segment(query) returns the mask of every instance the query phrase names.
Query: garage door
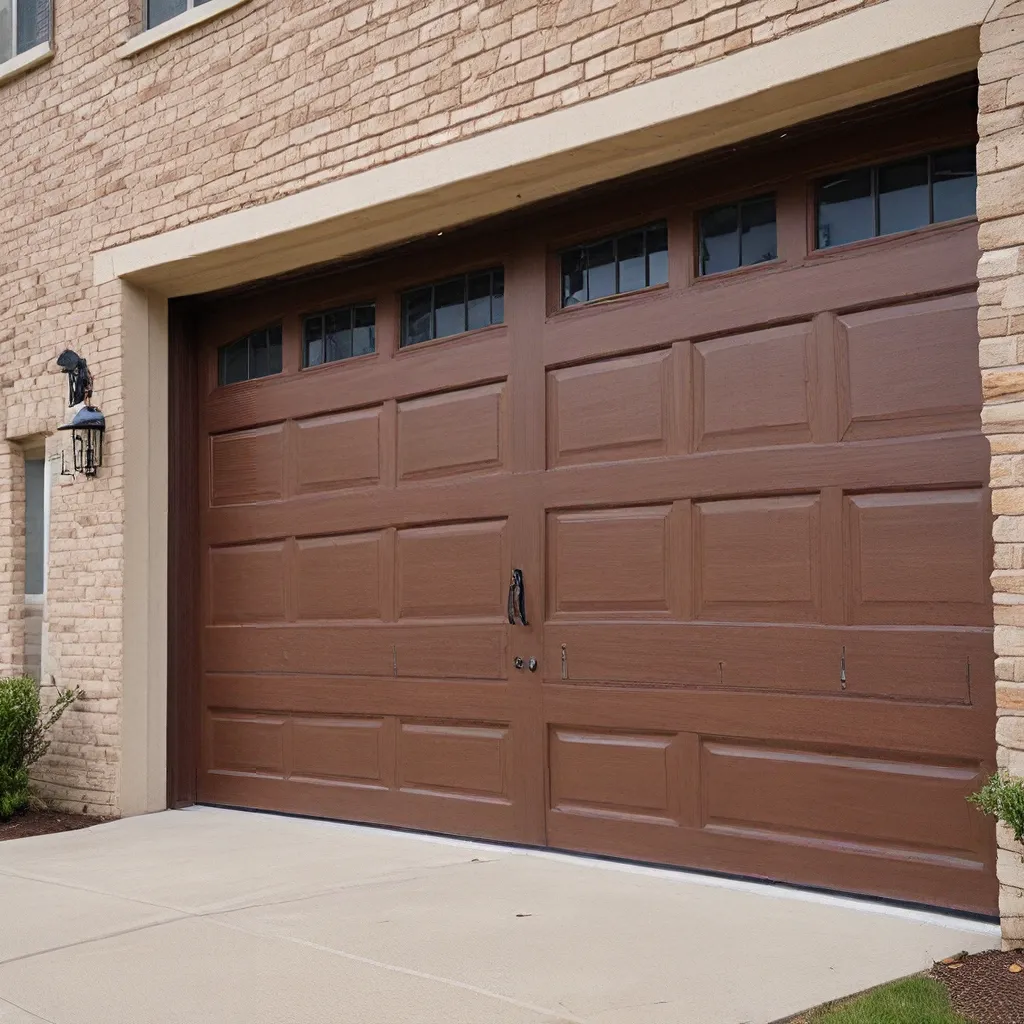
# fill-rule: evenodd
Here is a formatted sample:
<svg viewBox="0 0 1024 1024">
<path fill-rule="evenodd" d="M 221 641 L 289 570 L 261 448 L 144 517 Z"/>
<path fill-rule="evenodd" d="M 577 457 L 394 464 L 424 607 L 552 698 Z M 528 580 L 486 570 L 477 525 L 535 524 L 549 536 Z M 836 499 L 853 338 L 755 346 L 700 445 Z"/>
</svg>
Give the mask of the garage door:
<svg viewBox="0 0 1024 1024">
<path fill-rule="evenodd" d="M 987 445 L 979 430 L 972 105 L 947 97 L 941 111 L 919 108 L 867 124 L 795 130 L 792 137 L 513 221 L 468 230 L 395 255 L 209 302 L 202 312 L 201 538 L 202 650 L 200 799 L 210 802 L 412 827 L 773 878 L 991 913 L 995 908 L 993 835 L 964 799 L 992 766 L 994 729 Z"/>
</svg>

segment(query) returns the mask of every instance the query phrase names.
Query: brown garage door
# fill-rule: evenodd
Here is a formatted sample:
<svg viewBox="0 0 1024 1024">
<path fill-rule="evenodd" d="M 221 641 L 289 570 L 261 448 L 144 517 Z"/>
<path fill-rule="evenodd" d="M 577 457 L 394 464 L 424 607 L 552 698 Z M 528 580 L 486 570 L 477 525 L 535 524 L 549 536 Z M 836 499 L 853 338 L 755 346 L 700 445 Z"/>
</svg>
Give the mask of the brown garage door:
<svg viewBox="0 0 1024 1024">
<path fill-rule="evenodd" d="M 202 800 L 517 841 L 801 882 L 987 912 L 995 910 L 992 832 L 965 801 L 993 760 L 988 450 L 979 428 L 976 308 L 976 223 L 958 207 L 974 133 L 971 103 L 947 97 L 937 118 L 925 108 L 862 125 L 795 130 L 790 138 L 515 222 L 463 232 L 425 249 L 209 302 L 202 314 Z M 521 569 L 527 623 L 507 621 L 512 570 Z M 889 148 L 866 151 L 865 138 L 895 140 Z M 911 232 L 842 242 L 907 226 Z"/>
</svg>

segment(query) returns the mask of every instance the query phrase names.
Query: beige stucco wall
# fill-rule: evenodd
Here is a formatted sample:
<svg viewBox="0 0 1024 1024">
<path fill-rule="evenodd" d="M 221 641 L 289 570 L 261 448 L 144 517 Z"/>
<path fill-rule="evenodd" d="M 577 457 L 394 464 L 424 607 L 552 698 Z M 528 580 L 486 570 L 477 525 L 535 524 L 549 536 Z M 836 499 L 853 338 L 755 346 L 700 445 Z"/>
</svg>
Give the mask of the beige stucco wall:
<svg viewBox="0 0 1024 1024">
<path fill-rule="evenodd" d="M 995 554 L 993 574 L 998 713 L 997 737 L 999 765 L 1024 778 L 1024 1 L 996 0 L 981 33 L 978 208 L 981 247 L 979 301 L 980 353 L 985 400 L 983 423 L 991 443 Z M 1024 945 L 1024 851 L 1007 829 L 1000 826 L 998 864 L 1004 943 L 1008 948 Z"/>
</svg>

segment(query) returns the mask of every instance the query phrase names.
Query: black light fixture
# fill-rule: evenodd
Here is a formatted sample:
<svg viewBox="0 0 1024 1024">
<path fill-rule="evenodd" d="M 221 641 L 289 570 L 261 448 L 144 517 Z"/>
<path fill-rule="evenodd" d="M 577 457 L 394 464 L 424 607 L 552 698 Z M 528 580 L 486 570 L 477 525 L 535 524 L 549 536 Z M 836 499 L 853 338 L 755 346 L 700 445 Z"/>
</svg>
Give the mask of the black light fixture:
<svg viewBox="0 0 1024 1024">
<path fill-rule="evenodd" d="M 69 349 L 62 352 L 57 361 L 62 371 L 68 375 L 69 393 L 69 406 L 84 404 L 70 423 L 60 426 L 59 431 L 72 431 L 72 439 L 74 471 L 92 477 L 102 465 L 105 418 L 101 411 L 91 404 L 93 379 L 85 360 Z"/>
</svg>

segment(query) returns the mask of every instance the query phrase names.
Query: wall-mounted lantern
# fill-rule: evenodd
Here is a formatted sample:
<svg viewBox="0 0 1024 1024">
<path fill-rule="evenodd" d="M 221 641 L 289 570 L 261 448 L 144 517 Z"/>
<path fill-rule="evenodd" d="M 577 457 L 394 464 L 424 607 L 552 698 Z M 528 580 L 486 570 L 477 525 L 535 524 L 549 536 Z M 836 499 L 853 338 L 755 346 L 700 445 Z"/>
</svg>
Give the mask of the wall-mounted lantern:
<svg viewBox="0 0 1024 1024">
<path fill-rule="evenodd" d="M 84 405 L 70 423 L 60 426 L 59 431 L 72 431 L 72 439 L 74 471 L 92 477 L 102 465 L 105 418 L 101 411 L 91 404 L 93 379 L 85 360 L 71 350 L 65 350 L 57 359 L 58 366 L 68 375 L 69 393 L 69 406 Z M 67 475 L 67 469 L 62 465 L 62 474 Z"/>
</svg>

